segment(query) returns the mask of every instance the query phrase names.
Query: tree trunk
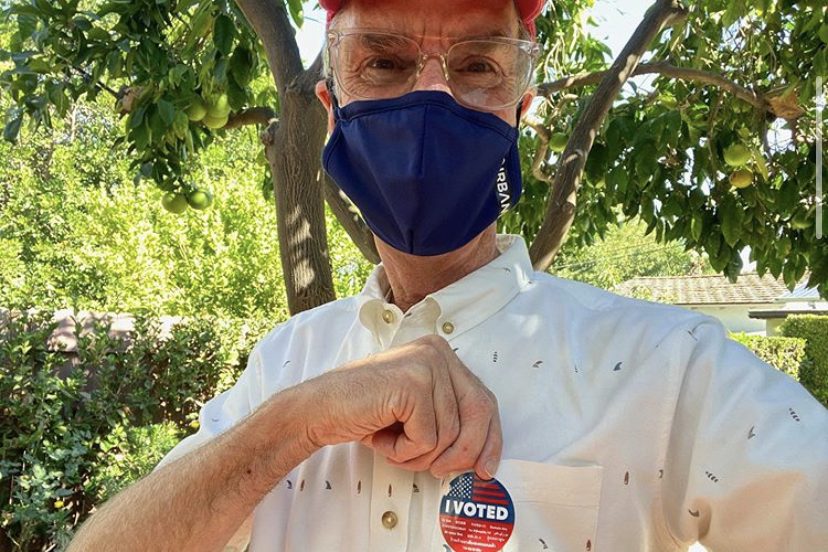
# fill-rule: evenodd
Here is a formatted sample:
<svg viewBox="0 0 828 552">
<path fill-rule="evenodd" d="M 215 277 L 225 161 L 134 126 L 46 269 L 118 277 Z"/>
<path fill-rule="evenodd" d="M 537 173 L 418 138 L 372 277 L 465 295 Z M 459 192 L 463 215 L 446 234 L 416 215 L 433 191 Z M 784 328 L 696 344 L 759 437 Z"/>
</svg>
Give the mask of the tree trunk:
<svg viewBox="0 0 828 552">
<path fill-rule="evenodd" d="M 290 314 L 295 314 L 334 300 L 335 296 L 328 248 L 324 209 L 323 182 L 320 176 L 320 150 L 326 134 L 324 110 L 313 95 L 309 96 L 299 83 L 293 83 L 281 97 L 282 109 L 280 120 L 273 130 L 273 139 L 266 144 L 266 156 L 272 172 L 280 253 Z"/>
</svg>

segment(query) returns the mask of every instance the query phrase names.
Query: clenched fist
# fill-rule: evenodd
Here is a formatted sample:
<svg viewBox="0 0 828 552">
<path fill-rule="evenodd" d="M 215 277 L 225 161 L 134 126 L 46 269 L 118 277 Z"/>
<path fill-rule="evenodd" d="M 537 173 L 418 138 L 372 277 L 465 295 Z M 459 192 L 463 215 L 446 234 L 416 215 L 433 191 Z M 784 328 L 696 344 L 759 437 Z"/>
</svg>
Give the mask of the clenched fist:
<svg viewBox="0 0 828 552">
<path fill-rule="evenodd" d="M 308 423 L 307 435 L 315 447 L 359 441 L 384 455 L 392 464 L 414 471 L 428 470 L 438 478 L 451 472 L 474 469 L 480 478 L 488 479 L 494 476 L 501 455 L 502 437 L 496 398 L 458 358 L 442 337 L 426 336 L 407 345 L 351 363 L 302 384 L 314 402 L 318 415 Z"/>
</svg>

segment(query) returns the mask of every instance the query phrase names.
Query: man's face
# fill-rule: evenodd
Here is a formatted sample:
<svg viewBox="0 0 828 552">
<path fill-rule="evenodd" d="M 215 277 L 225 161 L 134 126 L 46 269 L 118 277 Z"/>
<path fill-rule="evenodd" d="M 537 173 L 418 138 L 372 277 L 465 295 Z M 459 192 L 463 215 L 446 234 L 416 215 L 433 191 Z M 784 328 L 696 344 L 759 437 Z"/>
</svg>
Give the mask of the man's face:
<svg viewBox="0 0 828 552">
<path fill-rule="evenodd" d="M 346 31 L 350 29 L 368 29 L 400 34 L 414 38 L 425 53 L 445 53 L 455 41 L 463 38 L 498 35 L 515 38 L 519 37 L 519 16 L 513 2 L 509 0 L 351 0 L 337 16 L 333 28 L 339 31 Z M 428 59 L 412 91 L 423 90 L 440 91 L 452 94 L 438 58 L 434 57 Z M 324 82 L 320 80 L 316 88 L 317 95 L 327 110 L 329 132 L 333 131 L 334 121 L 330 97 Z M 491 112 L 513 126 L 517 124 L 517 105 Z M 336 89 L 337 99 L 342 107 L 356 100 L 341 89 Z M 532 98 L 531 92 L 527 92 L 521 100 L 523 104 L 521 112 L 525 112 Z"/>
</svg>

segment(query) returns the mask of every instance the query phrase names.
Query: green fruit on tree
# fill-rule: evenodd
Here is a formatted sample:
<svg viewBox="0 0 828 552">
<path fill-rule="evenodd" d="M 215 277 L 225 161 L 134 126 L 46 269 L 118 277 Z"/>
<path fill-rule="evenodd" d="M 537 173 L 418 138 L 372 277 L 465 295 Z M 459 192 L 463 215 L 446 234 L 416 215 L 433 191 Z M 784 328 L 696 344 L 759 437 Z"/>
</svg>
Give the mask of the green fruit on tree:
<svg viewBox="0 0 828 552">
<path fill-rule="evenodd" d="M 556 133 L 551 136 L 549 143 L 549 146 L 552 151 L 556 153 L 560 153 L 564 151 L 568 143 L 569 139 L 568 135 L 564 133 Z"/>
<path fill-rule="evenodd" d="M 168 192 L 164 194 L 161 200 L 162 206 L 168 211 L 175 214 L 179 214 L 186 210 L 188 203 L 184 195 L 180 193 Z"/>
<path fill-rule="evenodd" d="M 203 120 L 207 113 L 207 108 L 203 101 L 200 97 L 196 96 L 193 101 L 187 109 L 186 113 L 190 121 L 195 122 Z"/>
<path fill-rule="evenodd" d="M 188 195 L 186 199 L 187 203 L 194 209 L 201 210 L 208 208 L 212 204 L 213 196 L 208 190 L 197 189 Z"/>
<path fill-rule="evenodd" d="M 732 167 L 740 167 L 746 164 L 751 158 L 751 151 L 743 145 L 739 144 L 734 144 L 725 149 L 724 156 L 725 162 Z"/>
<path fill-rule="evenodd" d="M 231 110 L 228 97 L 226 94 L 222 94 L 215 102 L 210 104 L 207 108 L 207 116 L 216 119 L 228 116 Z"/>
<path fill-rule="evenodd" d="M 224 127 L 227 123 L 230 115 L 225 115 L 222 117 L 214 117 L 208 114 L 200 121 L 209 128 L 214 129 L 220 129 Z"/>
<path fill-rule="evenodd" d="M 731 174 L 730 178 L 730 182 L 733 187 L 738 189 L 745 188 L 753 184 L 754 176 L 753 172 L 749 170 L 745 169 L 740 169 Z"/>
</svg>

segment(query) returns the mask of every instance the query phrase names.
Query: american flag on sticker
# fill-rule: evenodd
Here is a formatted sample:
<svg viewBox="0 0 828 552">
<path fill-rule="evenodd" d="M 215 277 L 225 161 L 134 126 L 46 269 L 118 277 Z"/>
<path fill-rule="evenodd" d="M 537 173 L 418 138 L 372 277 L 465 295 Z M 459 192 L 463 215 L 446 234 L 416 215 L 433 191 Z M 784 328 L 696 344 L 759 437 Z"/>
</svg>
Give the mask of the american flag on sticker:
<svg viewBox="0 0 828 552">
<path fill-rule="evenodd" d="M 447 497 L 471 501 L 477 503 L 500 505 L 506 505 L 510 504 L 507 493 L 500 483 L 496 482 L 481 480 L 472 473 L 468 473 L 460 476 L 453 481 Z"/>
</svg>

